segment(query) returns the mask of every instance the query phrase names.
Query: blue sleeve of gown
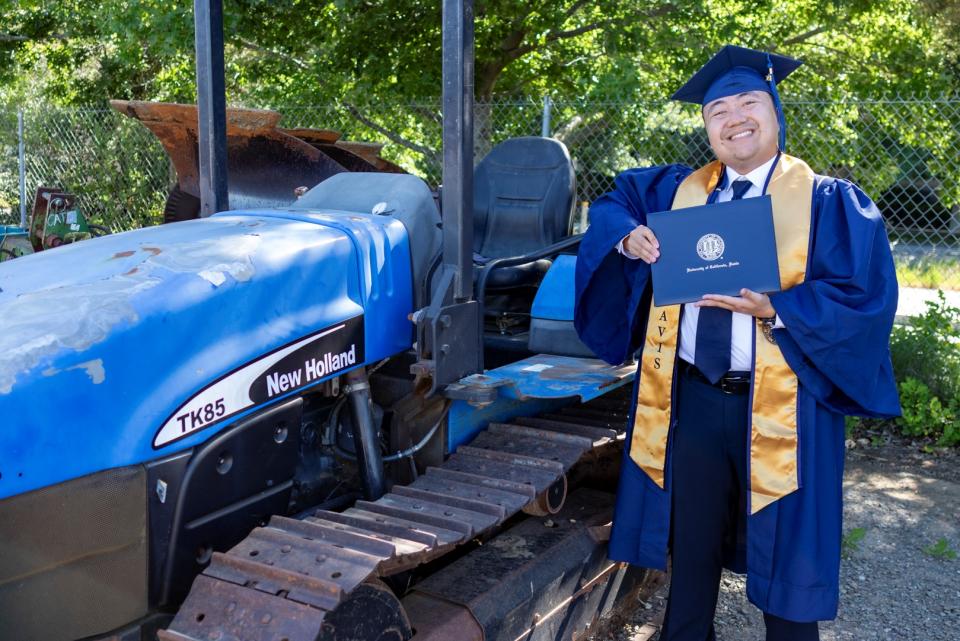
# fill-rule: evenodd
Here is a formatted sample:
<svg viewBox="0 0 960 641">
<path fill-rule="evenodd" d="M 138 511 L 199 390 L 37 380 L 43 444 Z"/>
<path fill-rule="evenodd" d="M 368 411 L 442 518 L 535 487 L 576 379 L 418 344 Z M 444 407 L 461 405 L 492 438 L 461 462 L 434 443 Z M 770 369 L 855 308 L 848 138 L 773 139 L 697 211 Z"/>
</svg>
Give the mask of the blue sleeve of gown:
<svg viewBox="0 0 960 641">
<path fill-rule="evenodd" d="M 809 252 L 807 278 L 802 284 L 771 296 L 771 301 L 785 328 L 775 330 L 777 342 L 785 358 L 802 383 L 820 403 L 839 413 L 875 417 L 899 416 L 900 408 L 890 359 L 889 340 L 897 305 L 898 287 L 891 251 L 882 219 L 876 206 L 857 186 L 843 180 L 822 177 L 815 188 L 812 225 L 814 229 Z"/>
<path fill-rule="evenodd" d="M 638 225 L 646 223 L 648 213 L 669 209 L 679 184 L 693 170 L 681 165 L 668 165 L 658 167 L 628 170 L 616 177 L 614 190 L 595 201 L 590 208 L 590 225 L 580 245 L 576 267 L 576 295 L 574 313 L 574 323 L 581 339 L 599 357 L 612 364 L 622 363 L 637 348 L 642 337 L 635 338 L 635 316 L 641 300 L 649 297 L 648 284 L 650 268 L 644 261 L 627 259 L 616 251 L 617 243 Z"/>
</svg>

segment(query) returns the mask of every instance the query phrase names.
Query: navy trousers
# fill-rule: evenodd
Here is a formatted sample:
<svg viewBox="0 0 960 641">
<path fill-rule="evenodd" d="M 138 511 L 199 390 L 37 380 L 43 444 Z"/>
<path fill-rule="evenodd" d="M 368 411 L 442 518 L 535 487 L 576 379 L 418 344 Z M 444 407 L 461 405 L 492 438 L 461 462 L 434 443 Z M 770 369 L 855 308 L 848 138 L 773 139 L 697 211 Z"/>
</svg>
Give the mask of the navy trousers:
<svg viewBox="0 0 960 641">
<path fill-rule="evenodd" d="M 672 443 L 671 585 L 660 641 L 714 641 L 716 637 L 713 622 L 723 564 L 735 553 L 738 529 L 744 524 L 748 427 L 748 395 L 726 393 L 689 373 L 679 372 L 678 376 L 677 423 Z M 789 621 L 764 613 L 767 641 L 819 641 L 817 622 L 798 623 Z"/>
</svg>

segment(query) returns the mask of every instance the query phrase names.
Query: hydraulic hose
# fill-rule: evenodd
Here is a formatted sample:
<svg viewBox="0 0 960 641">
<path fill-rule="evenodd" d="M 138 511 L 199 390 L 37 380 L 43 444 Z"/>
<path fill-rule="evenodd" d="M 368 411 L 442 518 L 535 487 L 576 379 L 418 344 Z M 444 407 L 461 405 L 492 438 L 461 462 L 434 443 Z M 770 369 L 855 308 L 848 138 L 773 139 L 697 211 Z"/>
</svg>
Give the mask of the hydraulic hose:
<svg viewBox="0 0 960 641">
<path fill-rule="evenodd" d="M 383 461 L 372 415 L 369 383 L 365 369 L 361 367 L 350 371 L 346 375 L 347 385 L 345 389 L 349 399 L 353 421 L 353 434 L 364 495 L 367 500 L 376 500 L 386 492 Z"/>
</svg>

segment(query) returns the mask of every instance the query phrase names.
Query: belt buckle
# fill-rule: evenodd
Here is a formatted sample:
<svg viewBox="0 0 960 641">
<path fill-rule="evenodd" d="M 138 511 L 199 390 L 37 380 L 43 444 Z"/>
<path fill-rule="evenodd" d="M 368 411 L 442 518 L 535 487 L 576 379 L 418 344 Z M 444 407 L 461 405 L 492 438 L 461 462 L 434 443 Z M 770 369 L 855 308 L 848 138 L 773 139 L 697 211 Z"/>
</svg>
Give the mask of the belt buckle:
<svg viewBox="0 0 960 641">
<path fill-rule="evenodd" d="M 728 394 L 740 394 L 747 390 L 746 386 L 748 383 L 748 379 L 728 379 L 722 378 L 718 381 L 718 385 L 722 392 Z"/>
</svg>

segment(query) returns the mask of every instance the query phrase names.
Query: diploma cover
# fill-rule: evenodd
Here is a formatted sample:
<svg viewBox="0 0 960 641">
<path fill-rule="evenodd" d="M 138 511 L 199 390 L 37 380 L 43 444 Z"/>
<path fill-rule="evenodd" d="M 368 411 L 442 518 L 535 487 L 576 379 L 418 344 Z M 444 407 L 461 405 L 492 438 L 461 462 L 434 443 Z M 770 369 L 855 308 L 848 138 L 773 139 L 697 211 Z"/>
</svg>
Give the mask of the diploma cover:
<svg viewBox="0 0 960 641">
<path fill-rule="evenodd" d="M 765 196 L 648 214 L 648 224 L 660 243 L 660 257 L 652 266 L 654 305 L 661 306 L 698 301 L 705 293 L 738 296 L 741 287 L 762 293 L 780 291 L 780 282 L 771 196 Z"/>
</svg>

